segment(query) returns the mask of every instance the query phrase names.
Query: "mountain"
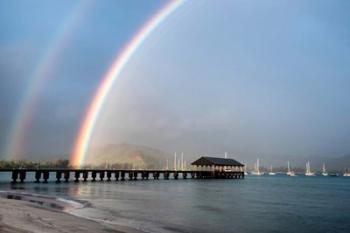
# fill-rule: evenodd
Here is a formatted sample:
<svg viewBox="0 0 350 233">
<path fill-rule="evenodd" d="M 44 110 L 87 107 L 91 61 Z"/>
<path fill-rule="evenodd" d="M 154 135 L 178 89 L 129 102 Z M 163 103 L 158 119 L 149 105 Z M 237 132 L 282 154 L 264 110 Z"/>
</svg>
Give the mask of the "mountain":
<svg viewBox="0 0 350 233">
<path fill-rule="evenodd" d="M 168 160 L 169 162 L 169 167 L 172 168 L 173 166 L 174 157 L 168 153 L 161 150 L 145 146 L 123 143 L 121 144 L 110 144 L 97 147 L 90 149 L 87 155 L 86 163 L 93 166 L 106 167 L 106 165 L 112 166 L 113 168 L 146 169 L 161 169 L 165 168 Z M 350 154 L 338 157 L 312 156 L 290 156 L 282 155 L 260 156 L 260 162 L 261 166 L 267 168 L 271 165 L 278 170 L 279 169 L 285 169 L 288 159 L 290 162 L 292 167 L 298 171 L 304 171 L 306 161 L 310 161 L 312 170 L 315 171 L 320 171 L 323 163 L 325 163 L 328 171 L 337 171 L 342 172 L 346 169 L 350 169 Z M 247 164 L 249 169 L 253 169 L 253 165 L 256 159 L 241 158 L 238 156 L 229 156 Z M 188 159 L 194 157 L 189 155 L 185 157 Z"/>
<path fill-rule="evenodd" d="M 107 165 L 112 166 L 116 168 L 124 168 L 147 169 L 157 169 L 165 167 L 169 156 L 166 152 L 156 149 L 149 147 L 123 143 L 121 144 L 111 144 L 97 147 L 90 149 L 87 155 L 86 164 L 103 167 Z"/>
</svg>

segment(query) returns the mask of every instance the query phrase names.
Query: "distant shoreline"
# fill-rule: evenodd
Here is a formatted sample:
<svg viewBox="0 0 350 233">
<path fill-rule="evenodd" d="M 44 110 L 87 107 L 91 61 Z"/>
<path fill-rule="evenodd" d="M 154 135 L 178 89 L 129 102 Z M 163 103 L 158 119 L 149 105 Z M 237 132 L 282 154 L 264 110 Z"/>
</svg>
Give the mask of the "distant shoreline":
<svg viewBox="0 0 350 233">
<path fill-rule="evenodd" d="M 88 203 L 82 203 L 49 196 L 26 193 L 7 191 L 0 191 L 0 232 L 5 233 L 34 233 L 39 232 L 56 233 L 64 231 L 65 232 L 84 233 L 88 232 L 103 233 L 142 233 L 141 231 L 128 227 L 108 224 L 103 222 L 78 216 L 70 213 L 70 211 L 79 208 L 83 208 L 89 205 Z"/>
</svg>

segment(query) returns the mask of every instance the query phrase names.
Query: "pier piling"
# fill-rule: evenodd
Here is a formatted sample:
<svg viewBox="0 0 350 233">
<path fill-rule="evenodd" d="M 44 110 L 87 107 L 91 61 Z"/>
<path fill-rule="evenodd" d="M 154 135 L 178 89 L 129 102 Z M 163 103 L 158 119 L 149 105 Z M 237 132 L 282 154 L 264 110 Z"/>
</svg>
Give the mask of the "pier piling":
<svg viewBox="0 0 350 233">
<path fill-rule="evenodd" d="M 107 171 L 107 181 L 111 181 L 112 172 L 111 171 Z"/>
<path fill-rule="evenodd" d="M 64 175 L 65 182 L 68 182 L 70 177 L 70 171 L 66 171 L 65 170 Z"/>
<path fill-rule="evenodd" d="M 169 180 L 169 172 L 167 171 L 166 170 L 163 174 L 165 180 Z"/>
<path fill-rule="evenodd" d="M 155 179 L 156 181 L 157 177 L 157 172 L 153 172 L 152 176 L 153 174 L 153 179 Z"/>
<path fill-rule="evenodd" d="M 118 181 L 119 177 L 119 171 L 117 171 L 113 174 L 115 174 L 115 180 Z"/>
<path fill-rule="evenodd" d="M 21 172 L 20 170 L 19 176 L 21 184 L 22 183 L 23 183 L 26 178 L 26 172 L 27 171 L 23 170 Z"/>
<path fill-rule="evenodd" d="M 104 171 L 100 171 L 99 173 L 100 177 L 100 181 L 103 181 L 105 176 L 105 172 Z"/>
<path fill-rule="evenodd" d="M 17 183 L 18 175 L 18 171 L 12 171 L 12 183 Z"/>
<path fill-rule="evenodd" d="M 89 175 L 88 171 L 84 171 L 83 174 L 83 182 L 86 182 L 88 178 L 88 173 Z"/>
<path fill-rule="evenodd" d="M 60 180 L 62 176 L 62 172 L 60 171 L 56 171 L 56 183 L 60 183 L 61 181 Z"/>
<path fill-rule="evenodd" d="M 177 171 L 175 171 L 173 175 L 174 175 L 174 179 L 178 180 L 176 179 L 178 179 L 178 175 L 179 175 Z"/>
<path fill-rule="evenodd" d="M 92 176 L 92 182 L 95 182 L 96 181 L 96 177 L 97 175 L 96 171 L 92 171 L 91 178 Z"/>
<path fill-rule="evenodd" d="M 195 179 L 195 173 L 193 172 L 191 172 L 191 178 L 194 179 Z"/>
<path fill-rule="evenodd" d="M 36 171 L 35 174 L 35 183 L 39 183 L 41 178 L 41 171 Z"/>
<path fill-rule="evenodd" d="M 80 172 L 79 171 L 75 171 L 74 176 L 75 179 L 74 182 L 79 182 L 80 174 Z"/>
<path fill-rule="evenodd" d="M 121 171 L 121 181 L 125 181 L 125 172 L 123 171 Z"/>
<path fill-rule="evenodd" d="M 44 171 L 43 174 L 43 179 L 44 179 L 43 183 L 47 183 L 47 182 L 49 178 L 49 171 Z"/>
</svg>

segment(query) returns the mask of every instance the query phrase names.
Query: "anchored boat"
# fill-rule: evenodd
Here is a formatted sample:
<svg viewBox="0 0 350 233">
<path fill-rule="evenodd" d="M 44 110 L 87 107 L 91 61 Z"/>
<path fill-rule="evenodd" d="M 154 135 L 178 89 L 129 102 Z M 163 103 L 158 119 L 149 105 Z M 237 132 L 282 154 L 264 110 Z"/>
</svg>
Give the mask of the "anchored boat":
<svg viewBox="0 0 350 233">
<path fill-rule="evenodd" d="M 277 173 L 273 172 L 272 165 L 270 167 L 270 172 L 267 174 L 272 175 L 277 175 L 275 174 Z"/>
<path fill-rule="evenodd" d="M 346 168 L 346 170 L 343 175 L 345 177 L 350 177 L 350 173 Z"/>
<path fill-rule="evenodd" d="M 291 170 L 290 166 L 290 162 L 289 161 L 287 162 L 288 170 L 286 174 L 289 176 L 294 176 L 292 177 L 296 176 L 295 172 Z"/>
<path fill-rule="evenodd" d="M 325 167 L 325 163 L 323 163 L 322 170 L 322 175 L 324 176 L 328 176 L 328 174 Z"/>
<path fill-rule="evenodd" d="M 259 163 L 259 158 L 258 158 L 256 163 L 255 166 L 255 170 L 250 173 L 253 175 L 255 175 L 260 176 L 264 174 L 263 172 L 260 172 Z"/>
<path fill-rule="evenodd" d="M 305 176 L 315 176 L 315 173 L 313 172 L 311 172 L 310 161 L 307 161 L 306 165 L 306 169 Z"/>
</svg>

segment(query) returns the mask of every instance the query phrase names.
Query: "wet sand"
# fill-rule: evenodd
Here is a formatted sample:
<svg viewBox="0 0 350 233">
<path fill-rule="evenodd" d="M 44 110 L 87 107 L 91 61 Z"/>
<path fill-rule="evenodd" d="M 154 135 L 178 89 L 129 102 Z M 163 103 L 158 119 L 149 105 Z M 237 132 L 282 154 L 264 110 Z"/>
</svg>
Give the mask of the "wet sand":
<svg viewBox="0 0 350 233">
<path fill-rule="evenodd" d="M 142 232 L 126 227 L 106 224 L 104 223 L 86 219 L 71 215 L 63 211 L 67 206 L 63 203 L 56 200 L 55 198 L 45 199 L 41 197 L 32 197 L 8 194 L 0 196 L 0 233 L 68 233 L 72 232 L 77 233 L 127 233 L 142 233 Z"/>
</svg>

